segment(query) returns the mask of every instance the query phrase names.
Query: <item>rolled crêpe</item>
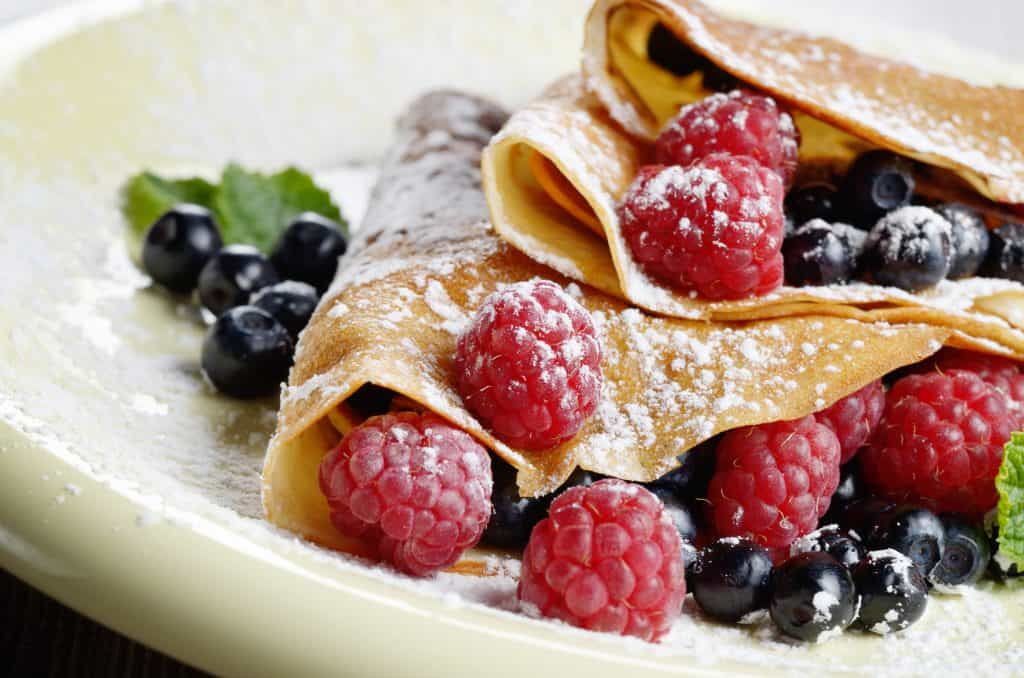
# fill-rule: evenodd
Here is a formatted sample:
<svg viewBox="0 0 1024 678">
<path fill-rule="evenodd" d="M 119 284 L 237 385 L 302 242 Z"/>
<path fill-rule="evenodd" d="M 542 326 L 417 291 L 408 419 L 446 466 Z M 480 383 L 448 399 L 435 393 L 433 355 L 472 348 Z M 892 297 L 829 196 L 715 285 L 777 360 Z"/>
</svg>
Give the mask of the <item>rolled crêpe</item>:
<svg viewBox="0 0 1024 678">
<path fill-rule="evenodd" d="M 653 139 L 684 104 L 707 97 L 702 71 L 679 77 L 648 59 L 648 35 L 661 23 L 704 63 L 782 100 L 791 108 L 802 135 L 800 170 L 821 179 L 837 176 L 862 151 L 882 146 L 916 159 L 919 194 L 977 205 L 996 221 L 1020 219 L 1012 202 L 1024 202 L 1024 90 L 979 87 L 864 54 L 838 42 L 726 19 L 692 0 L 630 1 L 600 0 L 592 9 L 587 25 L 583 75 L 564 77 L 512 118 L 484 153 L 484 186 L 496 232 L 515 247 L 573 279 L 652 312 L 686 318 L 743 320 L 811 313 L 896 322 L 923 322 L 953 329 L 967 344 L 1019 358 L 1024 356 L 1024 285 L 1013 281 L 978 278 L 944 282 L 919 294 L 860 282 L 842 286 L 782 288 L 766 296 L 738 301 L 708 301 L 672 289 L 647 276 L 633 259 L 622 232 L 615 208 L 642 165 L 653 162 Z"/>
<path fill-rule="evenodd" d="M 877 323 L 826 315 L 807 315 L 737 323 L 724 323 L 650 316 L 590 287 L 573 283 L 500 240 L 491 229 L 480 183 L 479 161 L 482 149 L 505 117 L 493 104 L 459 93 L 434 93 L 416 101 L 398 124 L 398 140 L 384 165 L 363 224 L 333 283 L 301 337 L 263 472 L 263 501 L 269 521 L 328 547 L 361 554 L 360 542 L 342 537 L 330 524 L 327 504 L 318 487 L 318 464 L 344 433 L 370 415 L 393 409 L 429 410 L 465 430 L 516 469 L 524 497 L 554 491 L 576 466 L 603 474 L 636 481 L 651 481 L 679 463 L 676 457 L 718 433 L 736 427 L 803 416 L 823 408 L 890 371 L 922 359 L 956 339 L 949 328 L 923 324 Z M 507 284 L 539 278 L 551 279 L 561 284 L 592 313 L 603 347 L 604 388 L 598 412 L 570 443 L 538 453 L 513 449 L 491 436 L 465 408 L 456 390 L 452 364 L 457 336 L 487 295 Z"/>
</svg>

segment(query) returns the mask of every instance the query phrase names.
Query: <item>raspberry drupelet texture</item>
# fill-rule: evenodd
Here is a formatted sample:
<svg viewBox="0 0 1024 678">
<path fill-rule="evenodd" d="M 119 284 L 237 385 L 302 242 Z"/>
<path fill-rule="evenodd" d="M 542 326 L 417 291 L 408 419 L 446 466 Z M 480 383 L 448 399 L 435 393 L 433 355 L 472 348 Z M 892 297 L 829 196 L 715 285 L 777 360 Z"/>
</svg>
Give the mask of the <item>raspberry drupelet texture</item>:
<svg viewBox="0 0 1024 678">
<path fill-rule="evenodd" d="M 828 508 L 839 481 L 841 452 L 838 438 L 828 426 L 818 423 L 813 415 L 792 421 L 779 422 L 736 429 L 724 435 L 717 449 L 716 471 L 707 490 L 713 524 L 719 537 L 747 537 L 768 548 L 775 557 L 783 555 L 795 539 L 814 530 Z"/>
<path fill-rule="evenodd" d="M 1002 460 L 1004 444 L 1009 440 L 1012 427 L 1005 397 L 974 373 L 957 370 L 906 376 L 895 383 L 887 396 L 885 411 L 868 447 L 859 454 L 866 482 L 877 492 L 895 500 L 921 503 L 934 511 L 980 516 L 996 505 L 997 496 L 994 480 Z"/>
<path fill-rule="evenodd" d="M 642 169 L 618 207 L 623 234 L 637 263 L 653 277 L 682 291 L 692 291 L 710 300 L 739 299 L 765 295 L 782 285 L 784 271 L 781 249 L 784 236 L 783 187 L 778 175 L 748 158 L 714 153 L 685 168 L 674 166 L 650 166 Z"/>
<path fill-rule="evenodd" d="M 814 415 L 818 422 L 827 426 L 835 433 L 840 443 L 842 464 L 848 462 L 869 439 L 877 426 L 885 406 L 885 390 L 881 380 L 876 380 L 858 391 L 842 399 L 826 409 Z"/>
<path fill-rule="evenodd" d="M 761 165 L 778 173 L 786 187 L 792 183 L 797 168 L 800 139 L 799 131 L 789 113 L 781 110 L 772 98 L 746 91 L 736 90 L 727 94 L 719 93 L 683 108 L 678 115 L 662 132 L 656 142 L 655 150 L 657 163 L 687 167 L 695 161 L 714 153 L 725 153 L 752 158 Z"/>
<path fill-rule="evenodd" d="M 409 575 L 424 576 L 453 565 L 463 553 L 478 542 L 490 518 L 492 482 L 488 452 L 468 434 L 434 415 L 405 412 L 373 417 L 352 430 L 322 461 L 319 468 L 319 485 L 329 504 L 332 524 L 344 535 L 361 538 L 377 549 L 379 557 Z"/>
<path fill-rule="evenodd" d="M 958 369 L 975 373 L 983 380 L 1004 394 L 1009 400 L 1011 415 L 1016 417 L 1016 430 L 1021 430 L 1024 425 L 1024 363 L 998 356 L 951 348 L 944 348 L 935 357 L 929 367 L 940 372 L 945 372 Z"/>
<path fill-rule="evenodd" d="M 491 295 L 476 314 L 467 330 L 459 337 L 455 359 L 458 390 L 467 408 L 502 441 L 514 447 L 531 450 L 547 449 L 573 438 L 599 405 L 602 380 L 600 345 L 594 324 L 587 310 L 551 281 L 531 281 L 511 285 Z"/>
<path fill-rule="evenodd" d="M 548 516 L 535 527 L 524 553 L 518 596 L 525 610 L 591 630 L 618 633 L 654 642 L 665 634 L 679 615 L 686 590 L 680 536 L 656 496 L 640 486 L 615 479 L 606 479 L 589 486 L 575 486 L 554 499 Z"/>
</svg>

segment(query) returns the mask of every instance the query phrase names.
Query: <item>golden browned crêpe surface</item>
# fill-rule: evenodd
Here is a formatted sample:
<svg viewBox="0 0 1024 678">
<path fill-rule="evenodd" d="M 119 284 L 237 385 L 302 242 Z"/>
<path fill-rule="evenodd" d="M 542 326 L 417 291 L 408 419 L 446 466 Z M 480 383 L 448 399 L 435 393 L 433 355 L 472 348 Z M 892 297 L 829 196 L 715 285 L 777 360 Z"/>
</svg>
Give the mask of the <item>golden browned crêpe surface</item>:
<svg viewBox="0 0 1024 678">
<path fill-rule="evenodd" d="M 501 241 L 491 229 L 480 184 L 479 153 L 505 117 L 495 106 L 470 96 L 439 92 L 416 101 L 399 124 L 397 144 L 385 163 L 362 230 L 300 342 L 263 472 L 263 501 L 269 521 L 332 549 L 366 554 L 364 545 L 341 536 L 330 523 L 327 504 L 317 485 L 318 463 L 354 421 L 346 402 L 363 384 L 377 384 L 401 395 L 406 407 L 429 409 L 466 430 L 519 470 L 520 491 L 529 496 L 554 490 L 577 465 L 604 474 L 647 482 L 676 465 L 676 456 L 719 432 L 749 424 L 799 417 L 822 408 L 895 368 L 921 360 L 957 337 L 949 328 L 919 324 L 865 322 L 841 317 L 809 314 L 760 321 L 729 323 L 650 316 L 592 288 L 574 284 Z M 598 412 L 573 441 L 547 452 L 523 452 L 499 443 L 466 411 L 455 389 L 452 361 L 457 335 L 487 295 L 509 283 L 538 278 L 555 279 L 590 310 L 602 339 L 605 384 Z M 468 572 L 482 570 L 479 551 L 457 566 Z"/>
<path fill-rule="evenodd" d="M 913 294 L 902 290 L 863 283 L 823 287 L 783 288 L 767 296 L 743 300 L 711 302 L 667 287 L 648 277 L 633 261 L 616 213 L 616 205 L 642 165 L 650 161 L 651 145 L 621 128 L 577 75 L 557 81 L 530 104 L 515 113 L 485 151 L 482 164 L 485 190 L 495 231 L 517 249 L 566 276 L 653 313 L 683 318 L 741 321 L 814 314 L 899 323 L 927 323 L 954 331 L 965 346 L 1024 359 L 1024 326 L 1018 309 L 1024 305 L 1024 285 L 1006 280 L 976 278 L 942 282 L 934 288 Z M 584 204 L 592 210 L 594 224 L 578 216 Z"/>
<path fill-rule="evenodd" d="M 659 20 L 685 43 L 729 73 L 793 107 L 872 144 L 958 172 L 990 198 L 1002 203 L 1024 203 L 1024 89 L 977 86 L 903 63 L 867 54 L 836 40 L 734 20 L 715 13 L 698 0 L 596 0 L 586 23 L 584 71 L 589 89 L 597 94 L 613 117 L 634 134 L 652 140 L 681 103 L 672 99 L 671 90 L 680 88 L 678 79 L 647 60 L 646 37 Z"/>
</svg>

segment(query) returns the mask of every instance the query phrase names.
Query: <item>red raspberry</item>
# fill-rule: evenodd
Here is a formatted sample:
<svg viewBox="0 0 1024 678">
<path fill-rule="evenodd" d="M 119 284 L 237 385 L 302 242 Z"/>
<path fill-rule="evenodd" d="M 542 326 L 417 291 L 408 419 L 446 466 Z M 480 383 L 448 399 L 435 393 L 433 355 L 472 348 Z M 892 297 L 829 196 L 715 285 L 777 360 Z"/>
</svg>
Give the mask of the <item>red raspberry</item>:
<svg viewBox="0 0 1024 678">
<path fill-rule="evenodd" d="M 715 154 L 701 159 L 687 169 L 677 166 L 650 166 L 643 168 L 625 195 L 619 211 L 623 234 L 635 259 L 649 274 L 678 289 L 693 290 L 709 300 L 738 299 L 765 295 L 781 285 L 783 278 L 783 258 L 781 252 L 784 229 L 782 183 L 777 174 L 744 157 Z"/>
<path fill-rule="evenodd" d="M 514 447 L 530 450 L 548 449 L 572 438 L 597 408 L 602 384 L 601 351 L 594 324 L 588 312 L 557 285 L 549 281 L 531 281 L 511 285 L 491 295 L 476 314 L 469 328 L 459 337 L 455 361 L 458 389 L 467 408 L 500 439 Z"/>
<path fill-rule="evenodd" d="M 335 527 L 346 536 L 361 537 L 377 548 L 380 557 L 406 573 L 422 577 L 455 564 L 464 552 L 478 542 L 491 514 L 492 471 L 487 451 L 468 434 L 432 414 L 403 412 L 373 417 L 350 431 L 319 465 L 319 485 L 330 506 L 330 518 Z"/>
<path fill-rule="evenodd" d="M 816 421 L 829 427 L 837 436 L 841 449 L 841 464 L 848 462 L 869 439 L 877 426 L 885 406 L 885 389 L 880 379 L 837 402 L 830 407 L 815 414 Z"/>
<path fill-rule="evenodd" d="M 576 486 L 559 495 L 550 506 L 549 516 L 534 528 L 524 554 L 518 596 L 525 609 L 587 629 L 636 636 L 648 641 L 655 641 L 665 634 L 679 615 L 686 590 L 679 534 L 655 495 L 638 485 L 615 479 L 605 479 L 588 486 Z"/>
<path fill-rule="evenodd" d="M 827 510 L 839 482 L 841 453 L 839 441 L 830 428 L 817 422 L 813 415 L 799 419 L 736 429 L 725 434 L 718 445 L 716 467 L 708 492 L 714 526 L 720 537 L 745 537 L 757 541 L 777 554 L 787 549 L 795 539 L 814 530 Z"/>
<path fill-rule="evenodd" d="M 975 373 L 983 380 L 1006 395 L 1010 401 L 1010 409 L 1018 414 L 1017 428 L 1024 426 L 1024 364 L 1002 357 L 946 347 L 935 356 L 932 366 L 942 372 L 958 369 Z"/>
<path fill-rule="evenodd" d="M 695 161 L 714 153 L 725 153 L 753 158 L 761 165 L 778 173 L 786 187 L 792 183 L 797 168 L 800 139 L 799 131 L 789 113 L 781 110 L 772 98 L 745 91 L 737 90 L 727 94 L 719 93 L 683 108 L 678 115 L 662 132 L 656 142 L 655 150 L 657 163 L 688 166 Z"/>
<path fill-rule="evenodd" d="M 997 498 L 994 482 L 1011 429 L 1006 398 L 974 373 L 954 370 L 947 373 L 934 372 L 908 376 L 898 380 L 887 396 L 885 411 L 868 447 L 859 454 L 866 482 L 879 493 L 896 500 L 918 502 L 938 512 L 952 512 L 979 516 L 995 506 Z"/>
</svg>

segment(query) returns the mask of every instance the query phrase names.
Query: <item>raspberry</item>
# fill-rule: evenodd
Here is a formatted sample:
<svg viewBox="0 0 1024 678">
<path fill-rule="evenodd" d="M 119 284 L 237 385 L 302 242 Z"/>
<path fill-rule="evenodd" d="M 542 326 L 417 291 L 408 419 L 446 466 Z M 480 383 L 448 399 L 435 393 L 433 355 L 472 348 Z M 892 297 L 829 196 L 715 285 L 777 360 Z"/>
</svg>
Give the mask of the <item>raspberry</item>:
<svg viewBox="0 0 1024 678">
<path fill-rule="evenodd" d="M 839 441 L 841 450 L 841 464 L 848 462 L 869 439 L 880 419 L 885 405 L 885 389 L 880 379 L 837 402 L 830 407 L 815 414 L 816 421 L 829 427 L 836 435 Z"/>
<path fill-rule="evenodd" d="M 535 526 L 525 551 L 518 595 L 525 609 L 587 629 L 635 636 L 648 641 L 655 641 L 665 634 L 679 615 L 686 591 L 681 538 L 656 496 L 640 486 L 615 479 L 606 479 L 589 486 L 575 486 L 553 500 L 548 517 Z"/>
<path fill-rule="evenodd" d="M 478 542 L 491 514 L 491 467 L 487 451 L 469 435 L 432 414 L 403 412 L 372 417 L 352 430 L 322 461 L 319 468 L 319 485 L 329 504 L 331 523 L 344 535 L 361 538 L 377 548 L 379 557 L 409 575 L 424 576 L 453 565 L 465 551 Z"/>
<path fill-rule="evenodd" d="M 683 108 L 678 115 L 660 134 L 655 147 L 656 161 L 662 164 L 688 166 L 695 161 L 714 153 L 725 153 L 752 158 L 762 166 L 778 173 L 785 186 L 791 185 L 797 168 L 800 139 L 799 131 L 789 113 L 782 111 L 772 98 L 737 89 L 727 94 L 719 93 Z"/>
<path fill-rule="evenodd" d="M 552 281 L 534 281 L 514 284 L 491 295 L 477 313 L 468 329 L 459 337 L 455 361 L 458 389 L 467 408 L 500 439 L 514 447 L 530 450 L 548 449 L 572 438 L 596 409 L 599 402 L 602 379 L 600 346 L 592 319 L 587 311 Z"/>
<path fill-rule="evenodd" d="M 1017 429 L 1024 427 L 1024 364 L 1003 357 L 950 348 L 945 348 L 936 355 L 932 363 L 933 367 L 942 373 L 952 370 L 963 370 L 975 373 L 983 380 L 1007 396 L 1011 411 L 1017 413 Z"/>
<path fill-rule="evenodd" d="M 784 230 L 782 182 L 775 173 L 744 157 L 716 154 L 701 159 L 687 169 L 677 166 L 649 166 L 642 169 L 627 192 L 619 209 L 622 230 L 635 259 L 645 271 L 667 284 L 685 291 L 695 291 L 709 300 L 736 299 L 765 295 L 781 285 L 783 278 L 783 258 L 781 252 Z"/>
<path fill-rule="evenodd" d="M 1006 398 L 974 373 L 952 369 L 948 374 L 935 372 L 907 376 L 897 381 L 888 395 L 883 416 L 869 445 L 860 454 L 865 480 L 876 492 L 896 500 L 920 503 L 937 512 L 950 512 L 979 516 L 995 506 L 997 498 L 994 482 L 1011 429 Z"/>
<path fill-rule="evenodd" d="M 814 530 L 828 508 L 839 481 L 841 452 L 839 440 L 829 427 L 816 421 L 814 415 L 799 419 L 736 429 L 725 434 L 718 445 L 716 467 L 708 492 L 714 527 L 720 537 L 736 536 L 750 538 L 770 549 L 774 555 L 781 555 L 795 539 Z"/>
</svg>

